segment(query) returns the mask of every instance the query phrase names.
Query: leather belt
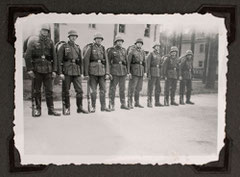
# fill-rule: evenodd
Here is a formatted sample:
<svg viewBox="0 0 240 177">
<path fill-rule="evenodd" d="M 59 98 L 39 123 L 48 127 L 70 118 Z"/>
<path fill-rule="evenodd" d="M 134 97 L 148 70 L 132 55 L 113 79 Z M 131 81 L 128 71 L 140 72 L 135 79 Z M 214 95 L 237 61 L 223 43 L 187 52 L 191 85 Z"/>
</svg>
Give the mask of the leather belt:
<svg viewBox="0 0 240 177">
<path fill-rule="evenodd" d="M 155 67 L 159 68 L 160 65 L 151 65 L 151 67 Z"/>
</svg>

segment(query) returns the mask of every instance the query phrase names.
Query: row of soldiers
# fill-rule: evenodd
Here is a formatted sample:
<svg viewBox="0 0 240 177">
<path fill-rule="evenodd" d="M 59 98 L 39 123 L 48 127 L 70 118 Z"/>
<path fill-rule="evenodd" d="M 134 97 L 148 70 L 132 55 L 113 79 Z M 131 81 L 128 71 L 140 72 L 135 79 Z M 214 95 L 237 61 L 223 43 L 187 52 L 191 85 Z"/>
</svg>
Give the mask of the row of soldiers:
<svg viewBox="0 0 240 177">
<path fill-rule="evenodd" d="M 193 67 L 193 53 L 189 49 L 184 56 L 178 59 L 178 47 L 172 47 L 168 55 L 162 56 L 160 51 L 161 47 L 160 43 L 153 44 L 153 51 L 146 57 L 142 47 L 144 43 L 141 38 L 137 39 L 134 45 L 126 49 L 122 47 L 124 40 L 121 36 L 117 36 L 114 42 L 114 46 L 107 49 L 102 45 L 103 37 L 101 33 L 96 33 L 93 38 L 94 42 L 85 46 L 82 52 L 79 46 L 75 42 L 78 37 L 77 31 L 71 30 L 68 33 L 69 40 L 61 45 L 55 46 L 49 35 L 50 31 L 50 27 L 45 23 L 41 28 L 39 36 L 31 36 L 28 40 L 26 50 L 24 56 L 26 63 L 27 72 L 34 81 L 32 86 L 34 89 L 33 97 L 35 98 L 36 108 L 34 115 L 37 117 L 41 115 L 41 90 L 42 84 L 44 85 L 48 110 L 49 115 L 59 116 L 60 114 L 54 110 L 53 99 L 53 80 L 58 74 L 63 81 L 62 97 L 64 101 L 65 108 L 63 114 L 70 115 L 70 99 L 69 91 L 72 82 L 76 93 L 77 113 L 90 113 L 83 108 L 83 97 L 82 78 L 87 79 L 91 92 L 91 104 L 92 108 L 90 112 L 96 112 L 97 88 L 99 84 L 100 95 L 101 111 L 105 111 L 109 112 L 115 110 L 115 96 L 117 84 L 119 86 L 119 92 L 121 105 L 121 109 L 129 110 L 135 107 L 144 108 L 140 103 L 140 93 L 142 89 L 144 76 L 148 78 L 147 107 L 153 107 L 152 100 L 153 91 L 154 89 L 155 103 L 156 107 L 173 105 L 178 106 L 175 100 L 175 96 L 177 81 L 180 80 L 180 104 L 185 104 L 184 100 L 185 88 L 187 88 L 186 99 L 186 104 L 195 104 L 190 101 L 192 87 Z M 160 103 L 160 95 L 161 91 L 160 80 L 165 79 L 164 105 Z M 109 106 L 106 105 L 106 80 L 110 79 L 109 94 Z M 125 98 L 125 86 L 127 76 L 129 79 L 127 104 Z"/>
</svg>

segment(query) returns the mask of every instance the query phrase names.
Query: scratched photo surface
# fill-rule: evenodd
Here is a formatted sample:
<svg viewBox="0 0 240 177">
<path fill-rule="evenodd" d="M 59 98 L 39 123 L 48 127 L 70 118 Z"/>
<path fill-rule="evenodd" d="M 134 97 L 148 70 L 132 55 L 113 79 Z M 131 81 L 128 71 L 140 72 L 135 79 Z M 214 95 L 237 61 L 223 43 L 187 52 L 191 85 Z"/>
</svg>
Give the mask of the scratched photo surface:
<svg viewBox="0 0 240 177">
<path fill-rule="evenodd" d="M 190 164 L 202 164 L 217 160 L 225 135 L 225 105 L 227 61 L 227 50 L 226 31 L 223 19 L 215 17 L 209 14 L 203 15 L 196 14 L 152 15 L 113 15 L 91 14 L 87 15 L 55 14 L 32 14 L 27 17 L 18 18 L 15 25 L 17 40 L 15 44 L 16 53 L 15 92 L 15 145 L 20 153 L 22 164 L 67 164 L 71 163 L 80 164 L 88 164 L 99 163 L 110 164 L 114 163 L 129 164 L 139 163 L 144 164 L 171 164 L 175 163 Z"/>
</svg>

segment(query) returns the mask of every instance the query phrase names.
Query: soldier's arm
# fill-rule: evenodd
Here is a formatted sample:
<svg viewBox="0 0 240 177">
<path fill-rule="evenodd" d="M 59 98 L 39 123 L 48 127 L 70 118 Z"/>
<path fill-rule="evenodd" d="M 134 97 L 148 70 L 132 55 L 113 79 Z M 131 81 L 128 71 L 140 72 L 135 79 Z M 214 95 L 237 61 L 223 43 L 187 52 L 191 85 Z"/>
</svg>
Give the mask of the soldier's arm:
<svg viewBox="0 0 240 177">
<path fill-rule="evenodd" d="M 127 58 L 127 64 L 128 62 L 127 67 L 128 65 L 127 70 L 129 74 L 130 72 L 130 68 L 132 60 L 133 54 L 132 50 L 128 55 Z"/>
<path fill-rule="evenodd" d="M 162 73 L 163 77 L 166 77 L 167 73 L 166 74 L 167 70 L 167 63 L 168 65 L 167 60 L 169 59 L 165 58 L 163 62 L 162 69 Z"/>
<path fill-rule="evenodd" d="M 183 63 L 183 58 L 181 58 L 179 64 L 179 76 L 182 77 L 182 73 Z"/>
<path fill-rule="evenodd" d="M 109 59 L 108 58 L 107 52 L 104 48 L 104 53 L 106 61 L 106 66 L 105 64 L 106 69 L 105 71 L 107 75 L 108 74 L 110 73 Z"/>
<path fill-rule="evenodd" d="M 27 71 L 31 71 L 35 68 L 33 68 L 32 54 L 34 47 L 34 41 L 30 38 L 28 43 L 27 46 L 27 47 L 25 55 L 25 60 Z"/>
<path fill-rule="evenodd" d="M 52 52 L 53 60 L 53 72 L 57 72 L 58 64 L 57 58 L 56 49 L 52 41 L 51 43 Z"/>
<path fill-rule="evenodd" d="M 192 67 L 192 71 L 191 69 L 192 75 L 193 76 L 194 75 L 193 64 L 193 59 L 191 63 Z"/>
<path fill-rule="evenodd" d="M 147 57 L 147 73 L 150 77 L 150 66 L 151 68 L 150 64 L 151 66 L 152 53 L 150 53 Z"/>
<path fill-rule="evenodd" d="M 112 54 L 112 50 L 110 49 L 108 50 L 107 51 L 107 55 L 109 67 L 109 72 L 111 70 L 111 66 Z"/>
<path fill-rule="evenodd" d="M 64 45 L 60 46 L 60 47 L 57 53 L 57 72 L 58 74 L 62 74 L 63 72 L 63 64 L 64 50 Z"/>
<path fill-rule="evenodd" d="M 145 52 L 143 50 L 143 54 L 144 68 L 144 73 L 147 73 L 147 65 Z"/>
<path fill-rule="evenodd" d="M 86 50 L 86 52 L 84 56 L 83 57 L 83 61 L 84 73 L 83 71 L 84 75 L 85 76 L 89 76 L 89 67 L 90 61 L 91 51 L 91 47 L 89 46 Z"/>
<path fill-rule="evenodd" d="M 79 63 L 78 63 L 80 67 L 80 74 L 83 75 L 83 68 L 84 70 L 83 65 L 83 60 L 81 50 L 79 46 L 78 45 L 79 55 Z"/>
</svg>

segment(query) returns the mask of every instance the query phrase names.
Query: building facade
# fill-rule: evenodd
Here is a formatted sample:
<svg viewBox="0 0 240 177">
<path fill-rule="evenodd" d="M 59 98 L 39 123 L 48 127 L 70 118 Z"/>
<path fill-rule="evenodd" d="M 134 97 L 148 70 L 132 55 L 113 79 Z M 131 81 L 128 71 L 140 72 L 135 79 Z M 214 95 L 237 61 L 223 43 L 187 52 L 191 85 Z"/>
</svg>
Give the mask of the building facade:
<svg viewBox="0 0 240 177">
<path fill-rule="evenodd" d="M 87 44 L 93 42 L 93 37 L 96 32 L 101 32 L 104 38 L 103 45 L 107 48 L 113 46 L 113 42 L 115 38 L 117 35 L 121 35 L 125 41 L 123 44 L 123 47 L 127 48 L 135 43 L 136 38 L 142 38 L 144 42 L 143 48 L 146 52 L 147 53 L 151 51 L 152 50 L 152 46 L 154 42 L 159 41 L 159 25 L 153 24 L 59 24 L 58 29 L 58 33 L 60 34 L 55 34 L 55 35 L 59 35 L 59 40 L 68 40 L 67 38 L 67 34 L 69 30 L 73 29 L 77 31 L 79 35 L 79 36 L 76 42 L 82 48 Z M 55 32 L 56 33 L 56 29 Z"/>
</svg>

